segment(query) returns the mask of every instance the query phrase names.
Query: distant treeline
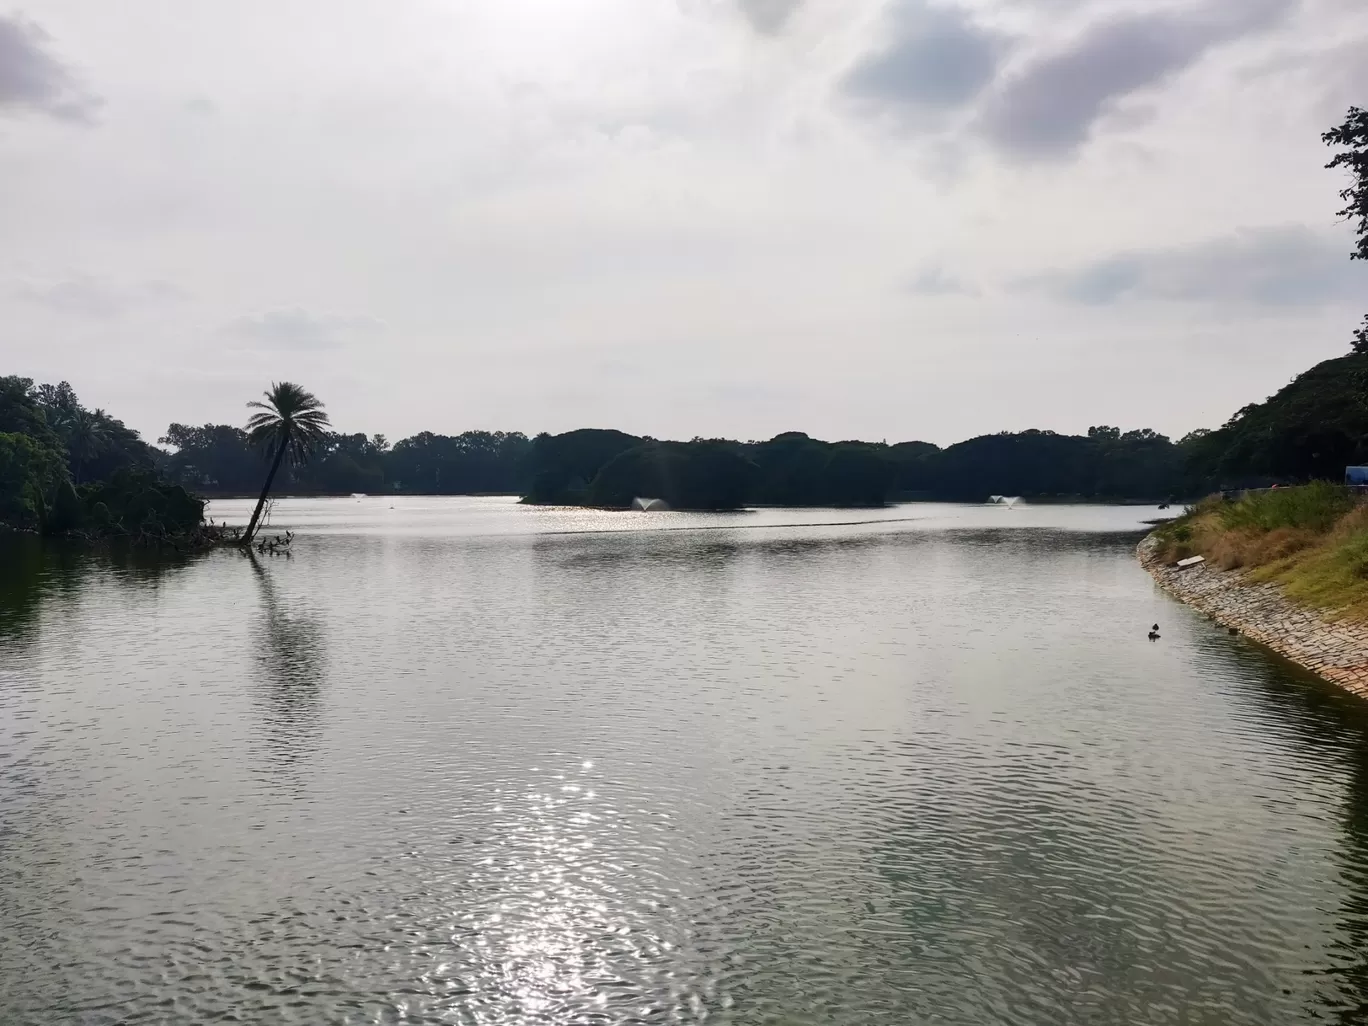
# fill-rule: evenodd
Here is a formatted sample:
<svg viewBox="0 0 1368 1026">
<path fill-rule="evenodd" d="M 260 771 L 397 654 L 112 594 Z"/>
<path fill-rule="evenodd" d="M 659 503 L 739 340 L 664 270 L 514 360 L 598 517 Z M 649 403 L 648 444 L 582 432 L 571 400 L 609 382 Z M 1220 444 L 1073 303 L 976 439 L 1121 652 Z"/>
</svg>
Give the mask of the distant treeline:
<svg viewBox="0 0 1368 1026">
<path fill-rule="evenodd" d="M 276 492 L 332 494 L 399 492 L 415 494 L 522 494 L 532 442 L 522 433 L 470 431 L 453 437 L 424 432 L 390 446 L 384 435 L 329 433 L 307 466 L 282 466 L 276 485 Z M 163 454 L 163 473 L 180 483 L 207 493 L 255 495 L 261 487 L 263 471 L 262 455 L 250 445 L 245 429 L 229 425 L 189 426 L 173 422 L 158 443 L 171 449 Z"/>
<path fill-rule="evenodd" d="M 879 505 L 893 499 L 935 499 L 981 501 L 991 494 L 1114 500 L 1167 498 L 1182 492 L 1183 448 L 1149 430 L 1124 433 L 1112 427 L 1095 427 L 1084 437 L 1037 431 L 983 436 L 942 449 L 926 442 L 883 443 L 819 441 L 797 431 L 762 442 L 696 439 L 687 443 L 655 441 L 612 431 L 585 430 L 534 439 L 531 454 L 532 477 L 526 501 L 621 507 L 637 496 L 662 498 L 676 508 L 728 509 L 750 504 L 858 506 Z"/>
<path fill-rule="evenodd" d="M 663 441 L 612 430 L 584 429 L 557 435 L 473 431 L 452 437 L 424 432 L 390 446 L 383 436 L 330 434 L 310 465 L 287 469 L 279 491 L 299 493 L 517 494 L 534 503 L 626 507 L 636 497 L 661 498 L 675 508 L 722 509 L 754 504 L 868 506 L 896 499 L 981 500 L 990 494 L 1118 501 L 1160 499 L 1198 493 L 1207 481 L 1188 472 L 1192 444 L 1208 436 L 1198 434 L 1177 444 L 1150 430 L 1125 432 L 1103 425 L 1080 437 L 1040 431 L 986 435 L 942 449 L 927 442 L 882 443 L 821 441 L 793 431 L 759 443 L 706 438 L 685 442 Z M 259 488 L 262 462 L 241 429 L 226 425 L 195 427 L 173 424 L 160 442 L 174 449 L 159 456 L 163 474 L 188 488 L 212 494 L 249 494 Z"/>
<path fill-rule="evenodd" d="M 721 509 L 753 504 L 868 506 L 899 498 L 981 499 L 991 493 L 1121 500 L 1163 498 L 1182 492 L 1183 449 L 1153 432 L 1100 427 L 1081 437 L 1038 431 L 984 436 L 944 449 L 928 443 L 824 442 L 793 431 L 759 443 L 707 438 L 675 443 L 611 430 L 583 429 L 558 435 L 473 431 L 451 437 L 424 432 L 390 446 L 383 436 L 331 434 L 308 466 L 285 469 L 280 491 L 302 493 L 518 494 L 533 503 L 626 507 L 637 497 L 661 498 L 675 508 Z M 261 461 L 242 429 L 227 425 L 188 426 L 174 423 L 159 441 L 173 450 L 161 455 L 161 469 L 170 479 L 201 492 L 250 494 L 260 487 Z"/>
<path fill-rule="evenodd" d="M 925 443 L 822 442 L 795 431 L 761 443 L 695 439 L 690 443 L 660 442 L 612 431 L 584 430 L 533 439 L 527 461 L 525 495 L 532 502 L 623 506 L 634 496 L 660 497 L 678 508 L 727 508 L 745 504 L 816 505 L 871 505 L 900 498 L 978 502 L 993 494 L 1057 500 L 1134 501 L 1195 498 L 1213 491 L 1316 480 L 1343 481 L 1345 466 L 1368 464 L 1368 341 L 1365 337 L 1350 354 L 1316 365 L 1264 402 L 1246 406 L 1219 430 L 1196 430 L 1176 442 L 1153 431 L 1096 426 L 1082 436 L 1035 430 L 979 436 L 944 448 Z"/>
<path fill-rule="evenodd" d="M 1368 348 L 1313 367 L 1267 401 L 1243 408 L 1220 430 L 1194 432 L 1176 442 L 1152 431 L 1098 426 L 1079 436 L 1036 430 L 980 436 L 942 449 L 929 443 L 825 442 L 794 431 L 761 442 L 714 439 L 663 441 L 612 430 L 584 429 L 557 435 L 475 431 L 452 436 L 424 432 L 391 445 L 383 436 L 332 433 L 306 467 L 283 467 L 276 491 L 299 493 L 517 494 L 529 502 L 624 507 L 636 497 L 661 498 L 675 508 L 724 509 L 753 504 L 867 506 L 905 498 L 980 502 L 993 493 L 1057 500 L 1138 501 L 1192 498 L 1219 489 L 1315 479 L 1341 480 L 1346 464 L 1368 463 Z M 67 384 L 37 385 L 26 378 L 0 378 L 0 523 L 25 526 L 76 524 L 132 532 L 193 518 L 196 509 L 180 500 L 186 493 L 255 495 L 261 487 L 265 463 L 239 426 L 172 424 L 154 447 L 105 411 L 85 409 Z"/>
</svg>

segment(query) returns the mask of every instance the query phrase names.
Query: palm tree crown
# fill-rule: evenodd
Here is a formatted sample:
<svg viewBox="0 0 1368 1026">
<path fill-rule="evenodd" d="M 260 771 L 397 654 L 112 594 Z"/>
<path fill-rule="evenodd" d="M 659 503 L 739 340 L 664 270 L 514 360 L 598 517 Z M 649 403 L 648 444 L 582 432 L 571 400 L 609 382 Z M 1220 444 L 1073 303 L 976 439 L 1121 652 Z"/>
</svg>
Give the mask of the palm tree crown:
<svg viewBox="0 0 1368 1026">
<path fill-rule="evenodd" d="M 291 461 L 296 464 L 304 463 L 325 436 L 330 423 L 322 402 L 315 396 L 293 382 L 273 383 L 270 390 L 263 394 L 265 401 L 248 402 L 248 407 L 259 410 L 248 419 L 247 428 L 251 442 L 268 450 L 276 450 L 283 444 Z"/>
</svg>

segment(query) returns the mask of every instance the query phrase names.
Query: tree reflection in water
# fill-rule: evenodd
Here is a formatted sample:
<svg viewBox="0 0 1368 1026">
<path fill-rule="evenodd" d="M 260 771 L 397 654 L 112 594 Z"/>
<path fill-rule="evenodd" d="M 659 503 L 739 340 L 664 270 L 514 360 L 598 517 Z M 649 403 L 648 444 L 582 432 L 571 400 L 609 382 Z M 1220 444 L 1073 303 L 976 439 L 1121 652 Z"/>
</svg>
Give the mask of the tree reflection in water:
<svg viewBox="0 0 1368 1026">
<path fill-rule="evenodd" d="M 319 621 L 281 596 L 272 578 L 272 573 L 254 553 L 248 553 L 261 596 L 261 612 L 255 629 L 256 659 L 263 676 L 266 738 L 274 759 L 292 765 L 317 746 L 321 730 L 321 689 L 325 656 L 323 634 Z"/>
<path fill-rule="evenodd" d="M 109 580 L 129 589 L 155 589 L 169 576 L 200 557 L 112 544 L 94 547 L 68 541 L 43 539 L 33 535 L 0 533 L 0 652 L 19 655 L 36 637 L 44 608 L 55 602 L 70 602 L 79 597 L 93 579 Z"/>
<path fill-rule="evenodd" d="M 39 539 L 20 535 L 0 535 L 0 566 L 4 566 L 4 572 L 0 574 L 0 652 L 19 652 L 30 638 L 37 620 L 42 598 L 47 560 Z"/>
<path fill-rule="evenodd" d="M 1343 823 L 1344 842 L 1337 856 L 1345 890 L 1337 921 L 1342 934 L 1329 948 L 1335 960 L 1329 967 L 1309 972 L 1324 978 L 1332 984 L 1320 991 L 1316 1007 L 1309 1010 L 1309 1018 L 1355 1026 L 1368 1025 L 1368 704 L 1273 656 L 1260 654 L 1264 695 L 1279 721 L 1293 724 L 1309 758 L 1345 766 Z"/>
<path fill-rule="evenodd" d="M 1359 730 L 1350 749 L 1352 753 L 1352 768 L 1346 782 L 1345 843 L 1341 869 L 1347 892 L 1341 911 L 1340 925 L 1344 935 L 1333 948 L 1342 961 L 1326 973 L 1336 981 L 1339 993 L 1333 1012 L 1335 1020 L 1347 1026 L 1361 1026 L 1368 1023 L 1368 731 Z"/>
</svg>

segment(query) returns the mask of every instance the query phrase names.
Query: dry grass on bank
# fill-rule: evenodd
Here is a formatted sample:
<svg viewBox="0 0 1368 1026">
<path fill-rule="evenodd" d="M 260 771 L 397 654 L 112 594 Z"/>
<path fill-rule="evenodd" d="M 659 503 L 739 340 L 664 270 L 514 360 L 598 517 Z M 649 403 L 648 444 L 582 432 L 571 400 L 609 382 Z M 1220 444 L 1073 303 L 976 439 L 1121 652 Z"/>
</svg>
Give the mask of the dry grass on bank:
<svg viewBox="0 0 1368 1026">
<path fill-rule="evenodd" d="M 1250 493 L 1236 501 L 1225 501 L 1218 495 L 1203 500 L 1178 519 L 1158 529 L 1158 556 L 1168 563 L 1199 554 L 1221 569 L 1248 569 L 1251 579 L 1278 583 L 1289 598 L 1332 612 L 1337 617 L 1368 620 L 1368 507 L 1343 488 L 1321 481 L 1304 486 Z"/>
</svg>

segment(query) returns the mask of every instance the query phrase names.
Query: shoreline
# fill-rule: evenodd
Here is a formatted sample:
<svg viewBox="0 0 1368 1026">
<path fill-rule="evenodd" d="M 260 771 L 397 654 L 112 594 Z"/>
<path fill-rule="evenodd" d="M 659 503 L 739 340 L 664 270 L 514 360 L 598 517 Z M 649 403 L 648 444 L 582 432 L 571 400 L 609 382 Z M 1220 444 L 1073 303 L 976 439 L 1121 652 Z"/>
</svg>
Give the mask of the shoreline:
<svg viewBox="0 0 1368 1026">
<path fill-rule="evenodd" d="M 1163 564 L 1153 555 L 1158 539 L 1152 534 L 1141 541 L 1136 551 L 1140 564 L 1166 592 L 1222 625 L 1233 629 L 1329 682 L 1361 698 L 1368 699 L 1368 624 L 1328 620 L 1315 609 L 1289 601 L 1275 584 L 1248 582 L 1244 570 L 1222 570 L 1204 563 L 1183 569 Z"/>
</svg>

